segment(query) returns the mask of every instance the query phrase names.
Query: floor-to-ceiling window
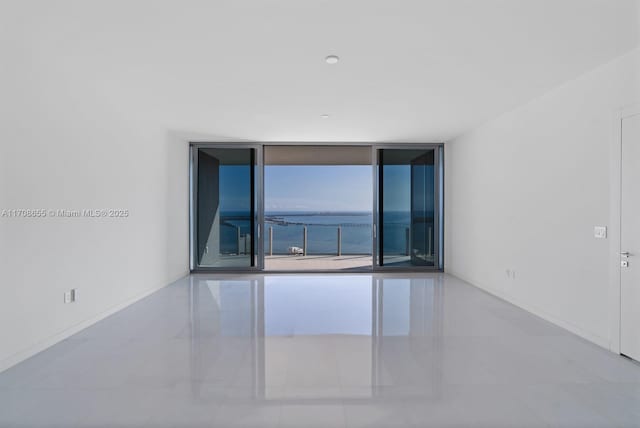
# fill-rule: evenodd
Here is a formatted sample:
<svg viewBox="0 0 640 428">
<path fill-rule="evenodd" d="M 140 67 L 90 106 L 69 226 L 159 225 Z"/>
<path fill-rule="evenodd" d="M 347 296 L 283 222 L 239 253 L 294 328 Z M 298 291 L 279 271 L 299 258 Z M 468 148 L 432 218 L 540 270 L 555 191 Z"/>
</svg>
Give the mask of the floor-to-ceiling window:
<svg viewBox="0 0 640 428">
<path fill-rule="evenodd" d="M 194 268 L 210 268 L 233 269 L 254 268 L 260 266 L 257 254 L 256 205 L 256 149 L 251 148 L 203 147 L 193 148 L 193 162 L 192 188 L 195 192 L 195 199 L 192 205 L 192 222 L 196 228 L 192 234 L 193 245 L 192 252 L 192 264 Z"/>
<path fill-rule="evenodd" d="M 337 270 L 365 271 L 395 269 L 442 269 L 443 229 L 442 225 L 443 203 L 443 145 L 413 144 L 332 144 L 322 145 L 193 143 L 191 151 L 191 266 L 193 271 L 224 270 L 316 271 Z"/>
</svg>

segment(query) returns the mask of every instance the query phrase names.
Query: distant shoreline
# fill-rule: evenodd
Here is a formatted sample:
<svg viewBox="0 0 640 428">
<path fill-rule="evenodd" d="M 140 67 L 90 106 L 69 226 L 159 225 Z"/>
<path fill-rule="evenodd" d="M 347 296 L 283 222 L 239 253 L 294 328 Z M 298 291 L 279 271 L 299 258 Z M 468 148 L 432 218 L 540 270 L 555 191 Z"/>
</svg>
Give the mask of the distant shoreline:
<svg viewBox="0 0 640 428">
<path fill-rule="evenodd" d="M 363 216 L 372 215 L 371 211 L 266 211 L 264 216 Z"/>
</svg>

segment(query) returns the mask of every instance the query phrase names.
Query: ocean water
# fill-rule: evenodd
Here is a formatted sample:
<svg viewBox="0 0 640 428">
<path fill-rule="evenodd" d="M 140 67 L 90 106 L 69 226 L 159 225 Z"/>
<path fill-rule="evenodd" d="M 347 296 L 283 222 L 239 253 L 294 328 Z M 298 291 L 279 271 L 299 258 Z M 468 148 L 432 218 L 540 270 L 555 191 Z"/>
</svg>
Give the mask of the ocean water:
<svg viewBox="0 0 640 428">
<path fill-rule="evenodd" d="M 307 248 L 308 254 L 337 254 L 337 230 L 340 225 L 342 232 L 342 254 L 372 254 L 372 212 L 265 212 L 265 253 L 268 254 L 269 246 L 268 234 L 271 227 L 273 238 L 273 254 L 286 254 L 290 246 L 303 247 L 303 227 L 307 226 Z M 385 212 L 384 220 L 385 254 L 404 254 L 406 250 L 407 229 L 410 224 L 410 212 Z M 221 220 L 221 231 L 222 237 L 221 248 L 223 253 L 234 253 L 237 248 L 237 225 L 242 235 L 250 233 L 250 221 L 248 215 L 240 213 L 223 213 Z"/>
<path fill-rule="evenodd" d="M 272 228 L 273 238 L 273 254 L 286 254 L 289 246 L 303 247 L 303 228 L 307 226 L 307 248 L 308 254 L 337 254 L 337 232 L 339 225 L 342 230 L 342 254 L 371 254 L 372 240 L 372 214 L 368 212 L 319 213 L 265 212 L 265 251 L 268 251 L 268 229 Z"/>
</svg>

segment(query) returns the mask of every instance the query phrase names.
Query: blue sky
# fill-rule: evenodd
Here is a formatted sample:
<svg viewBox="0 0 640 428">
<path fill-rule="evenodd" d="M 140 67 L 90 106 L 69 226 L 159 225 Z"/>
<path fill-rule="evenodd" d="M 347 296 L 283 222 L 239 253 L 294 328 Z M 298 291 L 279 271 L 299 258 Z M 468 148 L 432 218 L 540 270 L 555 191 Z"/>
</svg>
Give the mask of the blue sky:
<svg viewBox="0 0 640 428">
<path fill-rule="evenodd" d="M 265 166 L 265 211 L 372 211 L 372 167 L 368 166 Z M 248 211 L 250 206 L 249 166 L 226 166 L 220 169 L 221 207 L 223 211 Z M 410 207 L 410 169 L 407 165 L 397 166 L 385 166 L 384 182 L 385 186 L 384 209 L 391 211 L 408 211 Z"/>
<path fill-rule="evenodd" d="M 265 205 L 266 211 L 372 211 L 372 166 L 312 166 L 265 166 Z"/>
</svg>

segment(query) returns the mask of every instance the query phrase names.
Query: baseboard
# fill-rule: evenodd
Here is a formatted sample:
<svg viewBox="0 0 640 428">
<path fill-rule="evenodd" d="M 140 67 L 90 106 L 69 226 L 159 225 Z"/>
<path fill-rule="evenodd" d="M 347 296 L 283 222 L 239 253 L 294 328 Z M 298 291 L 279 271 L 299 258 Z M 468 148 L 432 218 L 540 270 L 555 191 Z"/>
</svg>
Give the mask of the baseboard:
<svg viewBox="0 0 640 428">
<path fill-rule="evenodd" d="M 189 272 L 185 272 L 161 286 L 157 286 L 146 290 L 131 298 L 112 307 L 107 310 L 47 338 L 39 342 L 0 361 L 0 373 L 25 360 L 39 353 L 61 341 L 66 339 L 84 329 L 129 306 L 163 288 L 187 276 Z"/>
<path fill-rule="evenodd" d="M 542 309 L 528 303 L 523 302 L 506 293 L 483 284 L 447 268 L 446 273 L 459 279 L 498 298 L 514 305 L 547 321 L 560 327 L 582 338 L 603 348 L 613 352 L 610 348 L 610 341 L 606 338 L 594 334 L 579 327 L 567 321 L 557 317 L 547 312 Z"/>
</svg>

